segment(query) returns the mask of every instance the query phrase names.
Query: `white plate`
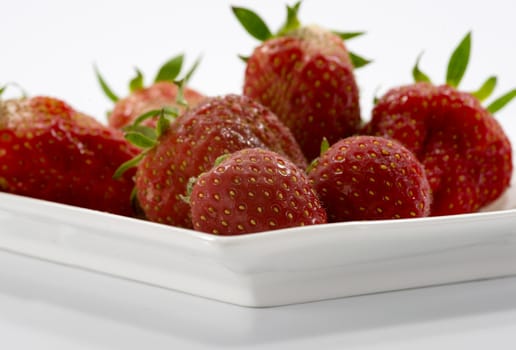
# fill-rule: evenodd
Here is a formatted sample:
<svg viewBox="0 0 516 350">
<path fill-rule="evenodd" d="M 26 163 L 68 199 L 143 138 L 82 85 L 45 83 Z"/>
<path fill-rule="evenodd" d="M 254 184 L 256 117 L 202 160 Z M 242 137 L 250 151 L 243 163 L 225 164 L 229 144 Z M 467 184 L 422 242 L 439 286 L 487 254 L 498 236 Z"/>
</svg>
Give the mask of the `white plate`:
<svg viewBox="0 0 516 350">
<path fill-rule="evenodd" d="M 75 266 L 244 306 L 261 307 L 304 302 L 378 292 L 511 275 L 516 273 L 516 215 L 514 186 L 486 212 L 455 216 L 387 221 L 341 223 L 282 230 L 236 237 L 220 237 L 119 216 L 7 194 L 0 193 L 0 248 L 26 255 Z"/>
</svg>

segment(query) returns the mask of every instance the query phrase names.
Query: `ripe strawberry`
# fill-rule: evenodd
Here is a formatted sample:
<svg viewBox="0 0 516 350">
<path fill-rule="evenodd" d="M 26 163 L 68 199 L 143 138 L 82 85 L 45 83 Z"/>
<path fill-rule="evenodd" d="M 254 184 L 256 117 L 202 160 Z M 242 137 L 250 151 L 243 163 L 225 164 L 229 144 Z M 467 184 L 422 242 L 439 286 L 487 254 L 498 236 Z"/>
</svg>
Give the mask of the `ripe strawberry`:
<svg viewBox="0 0 516 350">
<path fill-rule="evenodd" d="M 424 169 L 413 153 L 397 142 L 386 138 L 369 136 L 353 136 L 341 140 L 334 144 L 316 160 L 309 171 L 309 178 L 328 213 L 328 221 L 333 222 L 356 220 L 396 219 L 401 218 L 423 217 L 429 214 L 431 202 L 431 193 Z"/>
<path fill-rule="evenodd" d="M 194 229 L 205 232 L 220 235 L 235 235 L 273 230 L 291 227 L 326 223 L 326 213 L 313 189 L 310 185 L 306 174 L 288 159 L 274 152 L 258 148 L 252 148 L 238 151 L 229 155 L 211 169 L 201 174 L 193 185 L 190 197 L 191 209 L 191 215 Z"/>
<path fill-rule="evenodd" d="M 137 68 L 137 73 L 136 77 L 132 79 L 129 85 L 130 93 L 126 98 L 119 98 L 109 87 L 98 71 L 96 73 L 100 84 L 107 97 L 115 103 L 113 109 L 109 114 L 108 119 L 109 126 L 120 129 L 133 123 L 137 117 L 149 111 L 172 107 L 182 109 L 183 107 L 177 99 L 184 100 L 191 106 L 195 105 L 205 98 L 202 94 L 195 90 L 185 86 L 182 92 L 183 96 L 179 96 L 179 90 L 175 81 L 181 71 L 184 59 L 183 55 L 178 55 L 165 63 L 160 69 L 153 83 L 150 86 L 144 87 L 144 78 L 141 72 Z M 197 62 L 192 69 L 188 72 L 183 80 L 186 82 L 190 77 L 197 65 Z M 149 126 L 155 127 L 155 119 L 148 119 L 143 123 Z"/>
<path fill-rule="evenodd" d="M 138 153 L 138 149 L 130 145 L 124 138 L 122 132 L 104 126 L 91 117 L 76 111 L 63 101 L 48 97 L 34 97 L 0 101 L 0 190 L 11 193 L 129 216 L 133 214 L 130 199 L 130 195 L 134 185 L 132 178 L 134 171 L 115 181 L 112 176 L 119 164 L 132 158 Z"/>
<path fill-rule="evenodd" d="M 354 66 L 359 67 L 369 62 L 358 56 L 349 53 L 343 41 L 363 33 L 337 33 L 314 26 L 301 26 L 297 17 L 300 1 L 291 7 L 287 7 L 287 20 L 278 33 L 273 35 L 263 21 L 252 11 L 234 6 L 233 11 L 246 30 L 254 37 L 263 41 L 248 59 L 245 73 L 244 94 L 257 100 L 272 110 L 292 131 L 308 160 L 317 157 L 322 139 L 325 138 L 331 143 L 357 132 L 361 122 L 359 102 L 359 93 L 354 74 Z"/>
<path fill-rule="evenodd" d="M 164 118 L 160 118 L 156 140 L 149 140 L 149 130 L 139 133 L 142 125 L 129 128 L 127 136 L 145 141 L 140 145 L 149 147 L 143 151 L 136 175 L 136 188 L 137 198 L 148 220 L 178 226 L 192 228 L 189 205 L 181 198 L 186 194 L 187 184 L 190 178 L 210 169 L 219 156 L 245 148 L 259 147 L 269 149 L 289 158 L 297 165 L 302 168 L 306 167 L 306 161 L 298 145 L 290 132 L 271 111 L 249 98 L 236 95 L 208 98 L 195 107 L 188 110 L 169 125 L 163 123 Z"/>
<path fill-rule="evenodd" d="M 380 98 L 373 110 L 371 122 L 365 127 L 365 133 L 389 137 L 399 141 L 415 153 L 425 167 L 434 197 L 431 215 L 443 215 L 474 212 L 499 197 L 509 185 L 512 172 L 512 154 L 510 142 L 499 123 L 494 119 L 493 114 L 516 96 L 516 90 L 511 91 L 485 108 L 481 104 L 481 100 L 487 98 L 494 88 L 497 78 L 489 78 L 479 90 L 473 93 L 459 91 L 458 86 L 467 66 L 470 48 L 471 35 L 468 33 L 454 52 L 448 65 L 447 83 L 443 85 L 433 85 L 425 74 L 420 71 L 417 63 L 413 71 L 416 83 L 392 89 Z"/>
</svg>

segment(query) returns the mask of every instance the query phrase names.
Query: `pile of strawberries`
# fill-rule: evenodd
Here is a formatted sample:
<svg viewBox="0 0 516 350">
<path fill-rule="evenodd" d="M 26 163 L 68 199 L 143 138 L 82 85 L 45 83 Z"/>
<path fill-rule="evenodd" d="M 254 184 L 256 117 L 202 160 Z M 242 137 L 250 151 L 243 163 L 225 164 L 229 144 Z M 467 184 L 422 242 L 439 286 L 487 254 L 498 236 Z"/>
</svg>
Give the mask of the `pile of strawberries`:
<svg viewBox="0 0 516 350">
<path fill-rule="evenodd" d="M 198 62 L 180 79 L 184 56 L 179 55 L 165 63 L 150 86 L 145 86 L 140 70 L 130 82 L 130 95 L 121 99 L 113 92 L 97 70 L 97 77 L 103 90 L 115 104 L 105 125 L 56 98 L 38 97 L 0 100 L 0 190 L 6 192 L 149 220 L 160 223 L 221 235 L 236 235 L 290 227 L 346 221 L 410 218 L 475 212 L 500 197 L 510 184 L 513 166 L 510 141 L 493 115 L 516 96 L 514 89 L 485 107 L 481 104 L 494 90 L 496 79 L 491 77 L 476 92 L 465 92 L 458 89 L 469 59 L 471 34 L 467 34 L 454 51 L 449 61 L 446 82 L 441 85 L 434 84 L 415 64 L 413 84 L 393 88 L 377 100 L 367 123 L 362 118 L 354 70 L 369 62 L 346 49 L 346 41 L 363 33 L 340 33 L 315 26 L 301 26 L 298 17 L 300 2 L 287 7 L 287 20 L 275 34 L 252 10 L 233 6 L 235 17 L 253 37 L 262 42 L 246 60 L 243 93 L 208 97 L 186 86 Z"/>
</svg>

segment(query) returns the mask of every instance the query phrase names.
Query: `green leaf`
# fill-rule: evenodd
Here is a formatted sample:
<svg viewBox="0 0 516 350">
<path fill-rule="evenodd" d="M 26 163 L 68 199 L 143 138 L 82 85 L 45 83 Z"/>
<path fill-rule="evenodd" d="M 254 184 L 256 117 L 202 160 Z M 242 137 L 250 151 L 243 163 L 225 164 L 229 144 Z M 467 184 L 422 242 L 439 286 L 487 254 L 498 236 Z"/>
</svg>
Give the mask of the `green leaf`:
<svg viewBox="0 0 516 350">
<path fill-rule="evenodd" d="M 140 125 L 143 121 L 144 121 L 151 118 L 157 117 L 161 113 L 161 109 L 157 109 L 155 110 L 151 110 L 137 117 L 133 122 L 132 126 L 129 127 Z"/>
<path fill-rule="evenodd" d="M 213 167 L 220 165 L 223 162 L 231 156 L 231 154 L 229 153 L 224 153 L 216 158 L 214 162 Z"/>
<path fill-rule="evenodd" d="M 271 32 L 265 22 L 254 12 L 248 9 L 239 7 L 232 7 L 232 11 L 238 20 L 242 25 L 247 32 L 253 37 L 261 41 L 265 41 L 273 36 Z"/>
<path fill-rule="evenodd" d="M 491 95 L 495 88 L 497 83 L 497 77 L 493 76 L 487 79 L 478 90 L 472 93 L 472 95 L 476 97 L 479 101 L 483 101 L 485 100 Z"/>
<path fill-rule="evenodd" d="M 295 4 L 292 7 L 287 5 L 287 17 L 285 22 L 278 32 L 277 35 L 279 36 L 284 35 L 294 30 L 300 28 L 301 24 L 298 18 L 298 14 L 301 3 L 301 1 L 300 1 Z"/>
<path fill-rule="evenodd" d="M 179 115 L 179 111 L 178 108 L 174 107 L 165 107 L 162 109 L 165 117 L 171 121 L 175 120 Z"/>
<path fill-rule="evenodd" d="M 143 158 L 145 154 L 143 151 L 142 153 L 127 161 L 122 164 L 117 168 L 112 177 L 115 179 L 119 179 L 127 170 L 138 165 L 139 163 Z"/>
<path fill-rule="evenodd" d="M 238 58 L 245 63 L 247 63 L 250 57 L 251 56 L 238 55 Z"/>
<path fill-rule="evenodd" d="M 107 97 L 113 102 L 116 103 L 119 99 L 119 98 L 112 90 L 105 81 L 101 74 L 96 66 L 94 66 L 95 73 L 102 90 Z"/>
<path fill-rule="evenodd" d="M 500 97 L 491 103 L 487 108 L 488 111 L 492 114 L 496 113 L 498 111 L 504 107 L 516 97 L 516 89 L 513 89 L 504 95 Z"/>
<path fill-rule="evenodd" d="M 131 125 L 124 128 L 124 132 L 126 133 L 130 132 L 139 133 L 151 139 L 156 140 L 157 138 L 156 130 L 153 128 L 148 126 L 142 125 Z"/>
<path fill-rule="evenodd" d="M 170 119 L 166 117 L 165 111 L 163 108 L 157 121 L 156 132 L 158 138 L 169 128 L 170 124 Z"/>
<path fill-rule="evenodd" d="M 0 88 L 0 96 L 3 94 L 7 87 L 7 85 L 4 85 L 4 86 Z"/>
<path fill-rule="evenodd" d="M 308 166 L 305 171 L 307 174 L 309 173 L 318 165 L 320 157 L 321 156 L 330 148 L 330 144 L 327 138 L 323 136 L 323 138 L 320 145 L 320 151 L 319 156 L 312 160 Z"/>
<path fill-rule="evenodd" d="M 420 53 L 417 58 L 415 66 L 413 67 L 412 74 L 415 82 L 431 82 L 430 78 L 424 73 L 419 69 L 419 63 L 423 53 Z"/>
<path fill-rule="evenodd" d="M 381 88 L 379 85 L 375 90 L 373 96 L 373 105 L 377 105 L 378 101 L 379 103 L 380 97 L 378 97 L 379 93 L 379 92 Z"/>
<path fill-rule="evenodd" d="M 363 57 L 359 56 L 356 54 L 352 52 L 349 52 L 349 56 L 354 67 L 357 68 L 357 69 L 365 66 L 372 62 L 371 60 L 366 59 Z"/>
<path fill-rule="evenodd" d="M 165 62 L 159 70 L 153 82 L 166 81 L 173 82 L 179 74 L 181 70 L 184 58 L 184 54 L 180 54 Z"/>
<path fill-rule="evenodd" d="M 330 147 L 330 145 L 328 139 L 325 137 L 323 137 L 320 147 L 320 155 L 323 155 Z"/>
<path fill-rule="evenodd" d="M 365 34 L 365 32 L 343 32 L 333 31 L 333 33 L 337 35 L 343 40 L 349 40 L 360 36 Z"/>
<path fill-rule="evenodd" d="M 138 188 L 134 187 L 133 188 L 130 195 L 130 200 L 132 204 L 133 208 L 138 208 L 139 206 L 137 195 L 137 189 Z M 137 211 L 136 209 L 135 212 Z"/>
<path fill-rule="evenodd" d="M 194 185 L 195 185 L 197 181 L 197 177 L 193 176 L 189 178 L 187 182 L 185 194 L 183 195 L 179 195 L 180 199 L 184 202 L 188 204 L 190 204 L 190 200 Z"/>
<path fill-rule="evenodd" d="M 184 89 L 186 85 L 186 83 L 184 79 L 183 80 L 177 81 L 175 83 L 178 87 L 178 89 L 175 101 L 179 106 L 183 106 L 184 107 L 188 106 L 188 102 L 186 100 L 184 96 Z"/>
<path fill-rule="evenodd" d="M 135 68 L 136 72 L 136 76 L 131 80 L 129 85 L 130 91 L 131 92 L 142 89 L 144 86 L 144 82 L 143 75 L 139 69 L 137 68 Z"/>
<path fill-rule="evenodd" d="M 136 146 L 143 149 L 151 148 L 155 146 L 157 142 L 156 141 L 156 140 L 142 133 L 135 131 L 129 131 L 124 134 L 124 135 L 127 140 Z"/>
<path fill-rule="evenodd" d="M 189 70 L 185 75 L 183 79 L 183 81 L 185 82 L 185 86 L 188 83 L 192 76 L 195 72 L 200 64 L 200 63 L 202 59 L 201 57 L 198 57 L 192 66 Z"/>
<path fill-rule="evenodd" d="M 468 65 L 470 56 L 471 44 L 471 32 L 469 32 L 462 40 L 452 54 L 449 61 L 447 70 L 446 81 L 447 84 L 453 87 L 457 87 L 460 83 Z"/>
</svg>

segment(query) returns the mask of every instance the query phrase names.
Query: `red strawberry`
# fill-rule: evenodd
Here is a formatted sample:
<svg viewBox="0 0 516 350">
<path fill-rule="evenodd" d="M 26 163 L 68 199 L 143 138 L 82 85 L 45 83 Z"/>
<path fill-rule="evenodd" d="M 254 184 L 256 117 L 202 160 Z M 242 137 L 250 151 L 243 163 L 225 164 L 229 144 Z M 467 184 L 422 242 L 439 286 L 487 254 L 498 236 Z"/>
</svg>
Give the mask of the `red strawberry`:
<svg viewBox="0 0 516 350">
<path fill-rule="evenodd" d="M 128 136 L 136 134 L 135 138 L 144 140 L 142 146 L 150 146 L 144 152 L 136 174 L 136 189 L 138 201 L 149 220 L 188 228 L 192 227 L 189 206 L 182 198 L 186 193 L 187 185 L 190 178 L 210 169 L 219 156 L 245 148 L 260 147 L 272 150 L 291 159 L 295 164 L 302 168 L 306 167 L 306 162 L 298 145 L 290 132 L 271 111 L 247 97 L 235 95 L 209 98 L 195 107 L 188 110 L 168 126 L 163 127 L 163 117 L 158 123 L 157 141 L 149 141 L 147 136 L 151 134 L 148 130 L 140 134 L 141 126 L 135 126 L 134 130 L 129 128 Z"/>
<path fill-rule="evenodd" d="M 133 123 L 137 117 L 149 111 L 172 107 L 181 109 L 184 107 L 177 101 L 184 99 L 191 107 L 203 100 L 205 96 L 195 90 L 188 87 L 184 87 L 182 92 L 183 96 L 179 96 L 179 90 L 175 81 L 180 73 L 183 63 L 184 55 L 178 55 L 165 63 L 159 71 L 153 83 L 149 86 L 145 87 L 143 83 L 144 78 L 141 72 L 137 69 L 137 76 L 129 83 L 130 93 L 126 98 L 119 98 L 109 87 L 98 71 L 96 73 L 100 84 L 106 95 L 115 103 L 113 110 L 109 113 L 108 122 L 110 126 L 120 129 Z M 183 80 L 186 82 L 190 77 L 197 65 L 197 62 Z M 147 119 L 144 124 L 155 127 L 155 119 Z"/>
<path fill-rule="evenodd" d="M 348 52 L 342 38 L 351 38 L 362 33 L 345 33 L 339 34 L 314 26 L 302 27 L 297 18 L 300 2 L 291 7 L 287 7 L 288 14 L 286 23 L 274 36 L 263 21 L 254 12 L 234 6 L 233 11 L 239 20 L 250 34 L 263 42 L 248 59 L 245 75 L 244 94 L 257 100 L 272 110 L 292 131 L 307 158 L 312 159 L 318 155 L 321 142 L 324 137 L 331 143 L 357 132 L 361 122 L 358 88 L 354 76 L 354 69 L 369 62 Z"/>
<path fill-rule="evenodd" d="M 193 186 L 190 197 L 191 213 L 194 229 L 209 233 L 221 235 L 235 235 L 273 230 L 291 227 L 326 223 L 326 212 L 322 207 L 316 193 L 310 185 L 306 174 L 288 159 L 274 152 L 258 148 L 240 150 L 232 154 L 208 171 L 200 175 Z"/>
<path fill-rule="evenodd" d="M 134 185 L 132 178 L 134 171 L 115 181 L 112 176 L 119 164 L 133 158 L 139 152 L 125 140 L 121 132 L 104 126 L 91 117 L 76 111 L 63 101 L 47 96 L 0 101 L 0 190 L 26 196 L 124 215 L 132 215 L 130 195 Z"/>
<path fill-rule="evenodd" d="M 140 115 L 150 111 L 166 107 L 176 107 L 183 108 L 176 103 L 178 88 L 174 83 L 161 81 L 155 83 L 150 86 L 133 91 L 130 95 L 125 98 L 118 100 L 109 116 L 109 125 L 116 128 L 122 128 L 132 123 Z M 195 90 L 185 87 L 184 93 L 184 97 L 190 106 L 195 105 L 205 98 L 205 97 Z M 150 126 L 155 126 L 152 119 L 148 119 L 146 123 Z"/>
<path fill-rule="evenodd" d="M 416 83 L 390 90 L 380 99 L 373 110 L 372 119 L 365 129 L 368 134 L 385 136 L 396 139 L 414 152 L 425 167 L 434 196 L 432 215 L 442 215 L 473 212 L 493 201 L 501 195 L 508 186 L 512 175 L 512 154 L 510 142 L 499 123 L 491 116 L 512 99 L 516 94 L 516 90 L 512 91 L 494 102 L 485 109 L 481 104 L 481 100 L 487 98 L 494 88 L 497 79 L 491 78 L 475 93 L 460 92 L 457 87 L 466 69 L 469 56 L 471 37 L 469 33 L 456 49 L 449 62 L 448 69 L 447 84 L 438 86 L 431 83 L 426 75 L 420 71 L 417 63 L 413 71 Z"/>
<path fill-rule="evenodd" d="M 402 218 L 423 217 L 429 214 L 431 202 L 431 193 L 424 169 L 413 153 L 395 141 L 380 137 L 366 136 L 353 136 L 344 139 L 334 144 L 315 161 L 309 173 L 309 178 L 328 213 L 328 221 L 333 222 L 357 220 L 394 219 Z"/>
</svg>

